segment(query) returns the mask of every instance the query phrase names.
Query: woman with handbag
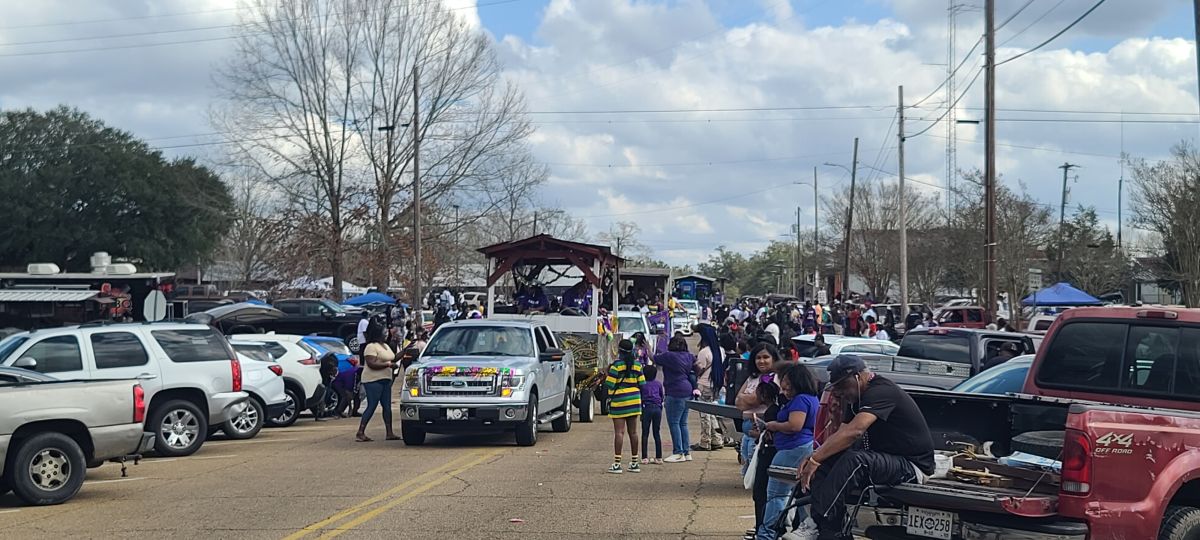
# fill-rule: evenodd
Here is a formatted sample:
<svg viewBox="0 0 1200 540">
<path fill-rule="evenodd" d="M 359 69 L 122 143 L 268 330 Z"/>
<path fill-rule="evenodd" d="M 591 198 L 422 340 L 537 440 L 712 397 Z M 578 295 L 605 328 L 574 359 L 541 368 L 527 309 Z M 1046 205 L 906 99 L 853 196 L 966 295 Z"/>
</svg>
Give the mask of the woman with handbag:
<svg viewBox="0 0 1200 540">
<path fill-rule="evenodd" d="M 695 371 L 695 357 L 688 351 L 685 339 L 680 336 L 670 338 L 666 350 L 657 351 L 653 362 L 661 369 L 665 396 L 665 407 L 666 418 L 672 441 L 672 455 L 663 460 L 667 463 L 679 463 L 692 460 L 690 446 L 690 436 L 687 423 L 688 412 L 687 401 L 693 397 L 699 395 Z"/>
</svg>

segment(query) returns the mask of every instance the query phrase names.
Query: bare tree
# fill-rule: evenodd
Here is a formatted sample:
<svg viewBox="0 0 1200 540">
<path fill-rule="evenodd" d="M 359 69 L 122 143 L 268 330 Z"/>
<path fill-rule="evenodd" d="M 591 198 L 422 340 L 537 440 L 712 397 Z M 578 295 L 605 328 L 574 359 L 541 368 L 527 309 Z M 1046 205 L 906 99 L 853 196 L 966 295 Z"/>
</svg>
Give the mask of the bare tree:
<svg viewBox="0 0 1200 540">
<path fill-rule="evenodd" d="M 236 28 L 235 53 L 216 76 L 227 106 L 214 114 L 213 122 L 229 136 L 241 160 L 254 166 L 287 194 L 292 212 L 300 214 L 313 239 L 319 240 L 320 254 L 333 278 L 335 296 L 340 299 L 347 231 L 354 225 L 352 220 L 356 179 L 346 167 L 355 159 L 352 118 L 356 76 L 363 68 L 363 35 L 364 24 L 372 15 L 365 0 L 248 0 L 241 23 Z"/>
<path fill-rule="evenodd" d="M 232 264 L 236 273 L 239 287 L 246 288 L 253 282 L 264 281 L 277 275 L 275 269 L 277 251 L 287 229 L 286 223 L 275 215 L 269 194 L 264 191 L 265 184 L 251 176 L 243 174 L 236 175 L 232 189 L 234 200 L 234 213 L 230 216 L 231 226 L 223 242 L 222 259 Z"/>
<path fill-rule="evenodd" d="M 652 253 L 649 247 L 639 240 L 642 232 L 640 227 L 636 222 L 628 221 L 616 222 L 608 231 L 602 231 L 596 235 L 596 242 L 603 245 L 608 245 L 617 256 L 636 261 L 638 260 L 647 261 L 652 260 Z"/>
<path fill-rule="evenodd" d="M 1133 164 L 1133 188 L 1132 200 L 1136 224 L 1158 234 L 1156 250 L 1162 253 L 1160 268 L 1167 281 L 1177 284 L 1186 305 L 1192 307 L 1200 306 L 1200 232 L 1195 225 L 1200 219 L 1200 154 L 1191 144 L 1181 143 L 1173 149 L 1173 160 L 1150 164 L 1141 159 Z"/>
</svg>

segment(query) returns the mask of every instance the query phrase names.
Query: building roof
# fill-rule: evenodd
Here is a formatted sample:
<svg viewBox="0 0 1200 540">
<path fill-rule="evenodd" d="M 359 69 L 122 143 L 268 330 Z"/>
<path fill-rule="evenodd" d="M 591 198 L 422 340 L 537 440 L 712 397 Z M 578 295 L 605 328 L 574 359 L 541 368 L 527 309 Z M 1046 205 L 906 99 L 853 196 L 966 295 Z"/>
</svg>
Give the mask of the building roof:
<svg viewBox="0 0 1200 540">
<path fill-rule="evenodd" d="M 669 277 L 671 273 L 671 269 L 667 268 L 647 267 L 627 267 L 620 270 L 621 277 Z"/>
<path fill-rule="evenodd" d="M 601 270 L 618 266 L 624 259 L 613 254 L 609 247 L 557 239 L 545 233 L 521 240 L 496 244 L 476 250 L 495 262 L 495 268 L 486 280 L 489 286 L 495 284 L 501 276 L 513 270 L 516 265 L 539 266 L 571 265 L 581 270 L 586 280 L 594 286 L 601 285 L 601 277 L 594 272 L 591 265 L 598 264 Z"/>
<path fill-rule="evenodd" d="M 100 291 L 92 290 L 53 290 L 31 289 L 7 289 L 0 291 L 0 302 L 77 302 L 90 299 L 98 295 Z"/>
<path fill-rule="evenodd" d="M 720 281 L 725 281 L 725 278 L 715 278 L 702 275 L 698 274 L 690 274 L 688 275 L 682 276 L 675 278 L 675 281 L 693 280 L 698 281 L 705 281 L 710 283 L 714 283 Z"/>
</svg>

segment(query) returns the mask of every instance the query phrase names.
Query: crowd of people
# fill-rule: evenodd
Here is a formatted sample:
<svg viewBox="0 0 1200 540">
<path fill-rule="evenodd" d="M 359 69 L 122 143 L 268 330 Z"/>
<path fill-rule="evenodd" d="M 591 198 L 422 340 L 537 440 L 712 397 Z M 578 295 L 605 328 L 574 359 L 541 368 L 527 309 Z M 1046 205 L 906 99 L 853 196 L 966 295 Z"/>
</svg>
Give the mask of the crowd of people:
<svg viewBox="0 0 1200 540">
<path fill-rule="evenodd" d="M 649 354 L 642 334 L 619 342 L 617 359 L 610 366 L 605 380 L 614 428 L 614 459 L 607 471 L 615 474 L 640 472 L 643 464 L 692 462 L 692 452 L 737 447 L 746 488 L 751 492 L 755 508 L 755 527 L 746 533 L 746 538 L 775 539 L 785 531 L 794 531 L 800 538 L 848 538 L 842 496 L 864 487 L 923 481 L 934 472 L 933 443 L 927 425 L 912 399 L 894 383 L 870 371 L 861 358 L 840 354 L 829 364 L 831 400 L 822 406 L 816 375 L 803 363 L 796 362 L 791 337 L 799 333 L 856 331 L 875 336 L 888 331 L 866 303 L 846 309 L 809 303 L 802 306 L 745 304 L 715 308 L 716 321 L 697 324 L 700 344 L 694 353 L 681 335 L 660 334 L 655 354 Z M 688 426 L 688 400 L 734 405 L 743 414 L 740 429 L 723 417 L 701 413 L 701 440 L 691 444 Z M 662 459 L 661 426 L 664 413 L 671 440 L 670 455 Z M 767 473 L 772 466 L 796 470 L 795 481 L 782 480 Z M 630 462 L 623 464 L 625 440 L 630 447 Z M 824 444 L 814 445 L 823 430 Z M 818 426 L 823 406 L 829 408 Z M 655 443 L 653 459 L 647 443 Z"/>
</svg>

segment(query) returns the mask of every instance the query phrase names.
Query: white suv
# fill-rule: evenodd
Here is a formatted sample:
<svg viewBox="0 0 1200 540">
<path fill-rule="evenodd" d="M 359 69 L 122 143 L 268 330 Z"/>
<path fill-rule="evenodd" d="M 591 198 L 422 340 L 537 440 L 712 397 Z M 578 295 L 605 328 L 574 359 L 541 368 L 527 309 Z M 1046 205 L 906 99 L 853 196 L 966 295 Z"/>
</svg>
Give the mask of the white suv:
<svg viewBox="0 0 1200 540">
<path fill-rule="evenodd" d="M 320 404 L 325 390 L 319 368 L 319 353 L 303 341 L 304 336 L 280 334 L 237 334 L 229 337 L 230 341 L 263 343 L 268 351 L 282 369 L 287 401 L 283 414 L 268 417 L 267 426 L 282 427 L 291 425 L 297 420 L 301 411 L 315 408 Z"/>
<path fill-rule="evenodd" d="M 220 333 L 206 325 L 177 323 L 103 324 L 98 323 L 18 333 L 0 341 L 0 365 L 22 367 L 50 374 L 62 380 L 117 379 L 140 379 L 148 405 L 143 429 L 155 436 L 154 451 L 162 456 L 185 456 L 195 453 L 206 439 L 209 429 L 241 414 L 249 395 L 242 390 L 242 366 L 228 343 Z"/>
</svg>

